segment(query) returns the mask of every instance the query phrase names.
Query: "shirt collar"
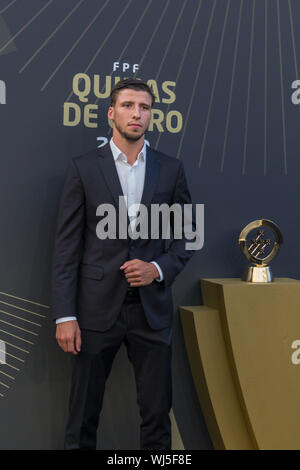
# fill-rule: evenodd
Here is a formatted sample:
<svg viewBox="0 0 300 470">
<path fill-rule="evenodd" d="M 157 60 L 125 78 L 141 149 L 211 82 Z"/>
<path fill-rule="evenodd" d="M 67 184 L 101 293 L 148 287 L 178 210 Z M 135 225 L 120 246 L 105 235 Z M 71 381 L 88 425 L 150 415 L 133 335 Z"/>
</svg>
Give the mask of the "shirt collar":
<svg viewBox="0 0 300 470">
<path fill-rule="evenodd" d="M 127 160 L 127 158 L 124 154 L 116 145 L 113 140 L 113 138 L 111 138 L 109 144 L 110 142 L 110 147 L 115 161 L 122 157 L 123 155 Z M 145 141 L 143 147 L 141 150 L 138 155 L 137 160 L 138 160 L 146 161 L 146 145 Z"/>
</svg>

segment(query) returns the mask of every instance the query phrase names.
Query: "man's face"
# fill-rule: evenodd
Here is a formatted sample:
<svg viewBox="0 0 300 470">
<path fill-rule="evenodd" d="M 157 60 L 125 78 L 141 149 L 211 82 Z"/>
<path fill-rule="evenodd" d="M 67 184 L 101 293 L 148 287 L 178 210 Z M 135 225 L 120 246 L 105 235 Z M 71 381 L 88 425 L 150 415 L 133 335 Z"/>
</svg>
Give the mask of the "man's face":
<svg viewBox="0 0 300 470">
<path fill-rule="evenodd" d="M 120 91 L 117 96 L 115 106 L 109 108 L 108 113 L 108 117 L 114 122 L 114 131 L 119 133 L 121 136 L 130 141 L 137 141 L 144 135 L 150 123 L 152 115 L 151 112 L 151 106 L 152 102 L 151 97 L 146 91 L 138 91 L 131 89 L 125 89 Z"/>
</svg>

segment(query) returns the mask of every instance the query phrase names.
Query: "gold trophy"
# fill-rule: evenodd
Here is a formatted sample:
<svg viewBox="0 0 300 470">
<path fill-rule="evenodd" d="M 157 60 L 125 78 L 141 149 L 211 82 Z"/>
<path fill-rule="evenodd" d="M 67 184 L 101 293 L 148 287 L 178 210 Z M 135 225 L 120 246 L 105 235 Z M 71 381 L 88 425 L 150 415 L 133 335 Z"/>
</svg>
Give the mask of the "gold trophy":
<svg viewBox="0 0 300 470">
<path fill-rule="evenodd" d="M 275 223 L 266 219 L 261 219 L 250 222 L 241 232 L 238 241 L 242 252 L 249 262 L 255 266 L 248 266 L 243 273 L 242 280 L 247 282 L 260 283 L 268 283 L 273 282 L 273 276 L 270 269 L 269 264 L 276 256 L 283 241 L 281 232 Z M 263 227 L 270 229 L 273 235 L 273 239 L 265 237 L 265 231 Z M 255 236 L 250 238 L 249 233 L 257 228 Z"/>
</svg>

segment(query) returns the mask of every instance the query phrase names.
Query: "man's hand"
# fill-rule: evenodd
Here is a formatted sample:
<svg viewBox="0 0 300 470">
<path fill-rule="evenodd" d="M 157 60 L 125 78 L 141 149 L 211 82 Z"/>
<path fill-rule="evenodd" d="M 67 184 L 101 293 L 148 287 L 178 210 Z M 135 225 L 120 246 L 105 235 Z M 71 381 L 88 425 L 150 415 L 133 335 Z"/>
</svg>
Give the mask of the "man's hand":
<svg viewBox="0 0 300 470">
<path fill-rule="evenodd" d="M 160 276 L 156 266 L 152 263 L 145 262 L 141 260 L 137 259 L 132 259 L 134 260 L 127 261 L 119 268 L 124 271 L 126 279 L 130 284 L 130 286 L 134 287 L 138 287 L 147 285 L 152 283 L 154 279 L 158 279 Z"/>
<path fill-rule="evenodd" d="M 57 324 L 56 329 L 56 338 L 59 345 L 65 352 L 69 352 L 75 355 L 77 355 L 81 348 L 81 331 L 78 324 L 77 320 L 72 320 Z"/>
</svg>

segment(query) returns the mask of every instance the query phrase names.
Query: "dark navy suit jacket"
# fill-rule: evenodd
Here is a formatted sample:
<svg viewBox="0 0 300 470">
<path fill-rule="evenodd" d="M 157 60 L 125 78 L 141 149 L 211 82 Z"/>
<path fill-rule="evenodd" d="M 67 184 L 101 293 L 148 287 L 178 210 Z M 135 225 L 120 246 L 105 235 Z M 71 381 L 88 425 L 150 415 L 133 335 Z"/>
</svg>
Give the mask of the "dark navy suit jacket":
<svg viewBox="0 0 300 470">
<path fill-rule="evenodd" d="M 186 238 L 165 240 L 160 234 L 158 239 L 118 239 L 119 228 L 117 219 L 117 238 L 100 240 L 96 233 L 96 227 L 100 219 L 96 214 L 97 208 L 100 204 L 109 203 L 114 205 L 118 215 L 119 197 L 123 195 L 114 160 L 109 144 L 71 160 L 61 199 L 56 232 L 53 258 L 52 281 L 52 307 L 53 319 L 69 316 L 77 316 L 80 328 L 105 331 L 113 325 L 117 318 L 126 295 L 128 283 L 120 266 L 127 260 L 137 258 L 147 262 L 156 261 L 162 269 L 164 278 L 162 282 L 153 281 L 150 285 L 139 287 L 141 301 L 148 323 L 152 329 L 160 329 L 171 326 L 173 310 L 171 286 L 175 279 L 194 252 L 185 249 Z M 191 204 L 191 199 L 181 161 L 147 147 L 146 166 L 144 188 L 141 202 L 149 209 L 148 230 L 151 235 L 150 204 Z"/>
</svg>

